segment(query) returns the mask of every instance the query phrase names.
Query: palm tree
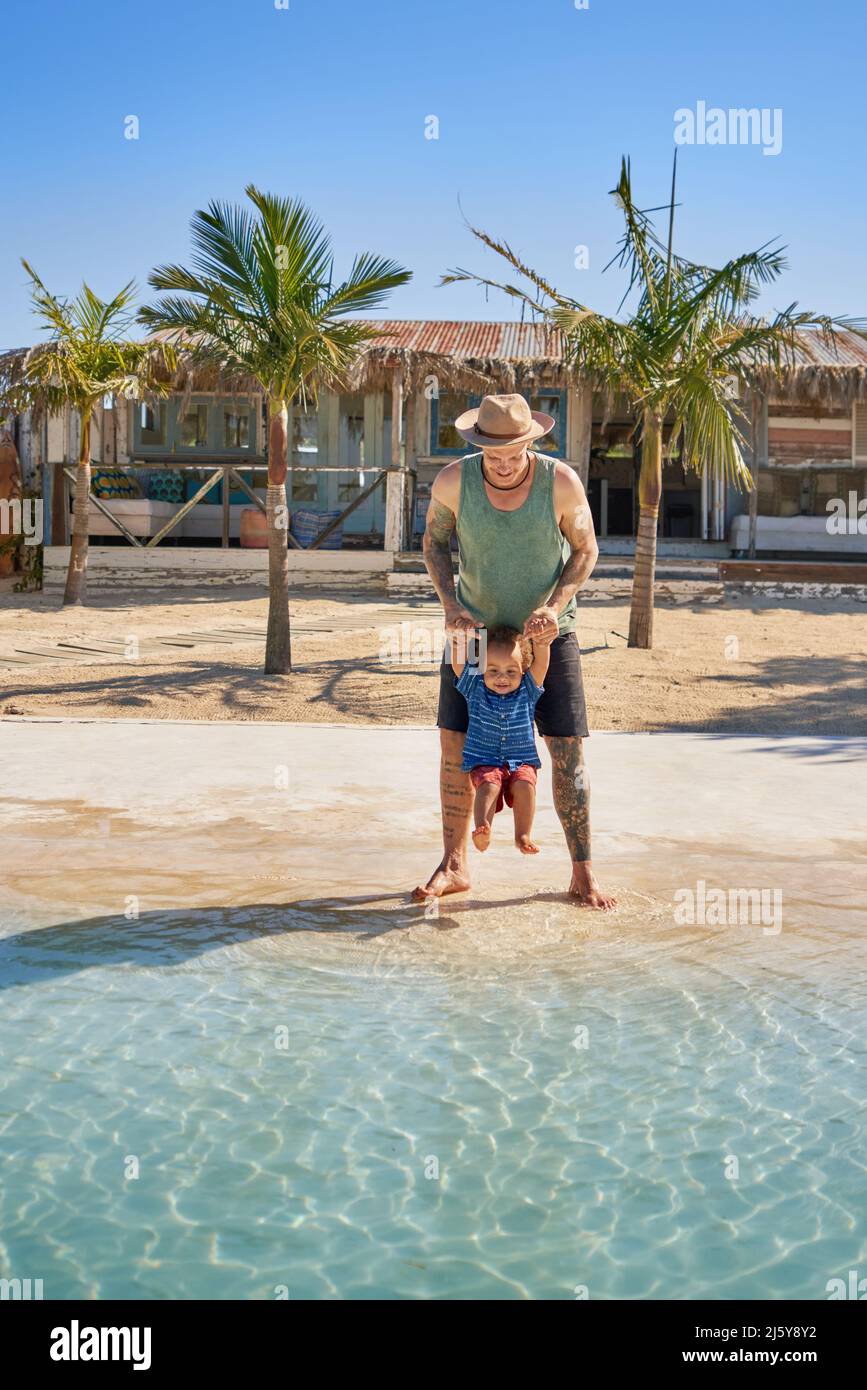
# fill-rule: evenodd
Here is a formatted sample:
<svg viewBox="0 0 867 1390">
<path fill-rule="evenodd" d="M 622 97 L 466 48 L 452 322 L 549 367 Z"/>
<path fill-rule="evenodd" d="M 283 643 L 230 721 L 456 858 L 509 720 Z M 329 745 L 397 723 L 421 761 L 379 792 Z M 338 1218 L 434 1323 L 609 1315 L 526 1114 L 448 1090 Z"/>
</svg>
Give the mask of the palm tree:
<svg viewBox="0 0 867 1390">
<path fill-rule="evenodd" d="M 749 309 L 762 287 L 772 283 L 785 267 L 784 248 L 767 244 L 713 269 L 673 253 L 676 158 L 675 154 L 667 241 L 660 240 L 647 213 L 634 204 L 629 162 L 623 158 L 618 184 L 612 193 L 624 215 L 625 229 L 613 261 L 627 272 L 627 286 L 618 312 L 632 295 L 636 306 L 625 320 L 601 315 L 559 291 L 521 261 L 508 245 L 471 226 L 472 234 L 502 257 L 534 287 L 534 292 L 458 270 L 442 276 L 441 284 L 466 281 L 503 290 L 562 331 L 566 361 L 576 372 L 590 378 L 599 389 L 624 395 L 637 419 L 636 436 L 640 442 L 639 513 L 628 642 L 629 647 L 650 648 L 653 634 L 653 599 L 659 503 L 661 499 L 664 431 L 669 428 L 669 450 L 680 441 L 683 467 L 748 486 L 752 481 L 740 450 L 744 438 L 730 403 L 733 377 L 752 385 L 759 369 L 778 369 L 792 360 L 800 328 L 817 327 L 833 342 L 835 325 L 844 322 L 798 310 L 796 303 L 766 319 Z"/>
<path fill-rule="evenodd" d="M 91 425 L 94 411 L 107 395 L 129 400 L 167 395 L 176 358 L 170 346 L 135 343 L 125 336 L 134 318 L 130 307 L 135 296 L 135 283 L 129 282 L 111 300 L 103 301 L 84 283 L 78 297 L 68 301 L 53 296 L 26 260 L 21 261 L 32 283 L 32 305 L 51 339 L 18 356 L 8 396 L 14 407 L 53 414 L 70 405 L 80 415 L 80 436 L 69 563 L 63 605 L 81 605 L 85 599 L 88 549 L 88 518 L 90 487 Z"/>
<path fill-rule="evenodd" d="M 266 674 L 291 671 L 286 491 L 288 405 L 294 401 L 315 403 L 319 386 L 339 386 L 363 345 L 377 336 L 374 327 L 349 319 L 382 304 L 389 292 L 412 277 L 395 262 L 367 253 L 356 256 L 347 279 L 335 285 L 330 239 L 304 203 L 263 193 L 251 185 L 245 190 L 253 209 L 211 202 L 206 211 L 198 210 L 192 219 L 193 269 L 167 265 L 154 270 L 148 283 L 164 297 L 140 312 L 140 320 L 151 329 L 169 333 L 171 342 L 185 345 L 197 360 L 225 375 L 252 380 L 266 395 L 269 423 L 267 511 L 269 562 L 269 604 L 265 664 Z"/>
</svg>

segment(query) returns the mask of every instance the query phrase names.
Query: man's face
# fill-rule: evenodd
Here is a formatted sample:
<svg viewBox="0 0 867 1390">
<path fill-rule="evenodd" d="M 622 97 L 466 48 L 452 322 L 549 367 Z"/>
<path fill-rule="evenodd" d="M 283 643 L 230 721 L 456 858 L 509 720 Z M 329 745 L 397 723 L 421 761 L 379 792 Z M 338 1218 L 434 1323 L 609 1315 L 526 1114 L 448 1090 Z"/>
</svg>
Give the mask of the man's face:
<svg viewBox="0 0 867 1390">
<path fill-rule="evenodd" d="M 512 481 L 519 476 L 526 466 L 527 462 L 527 447 L 523 445 L 509 445 L 501 449 L 484 449 L 485 470 L 488 474 L 500 478 L 505 482 Z"/>
</svg>

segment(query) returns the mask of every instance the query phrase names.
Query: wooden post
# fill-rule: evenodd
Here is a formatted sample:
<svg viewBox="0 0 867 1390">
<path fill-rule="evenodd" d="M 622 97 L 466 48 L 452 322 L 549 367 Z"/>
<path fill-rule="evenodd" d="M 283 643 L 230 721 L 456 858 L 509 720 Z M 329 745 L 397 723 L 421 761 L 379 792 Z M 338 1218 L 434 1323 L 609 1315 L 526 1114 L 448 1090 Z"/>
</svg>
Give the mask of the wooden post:
<svg viewBox="0 0 867 1390">
<path fill-rule="evenodd" d="M 570 425 L 567 457 L 574 462 L 585 491 L 588 486 L 592 428 L 592 415 L 593 395 L 591 383 L 579 380 L 572 392 L 572 419 Z"/>
<path fill-rule="evenodd" d="M 118 463 L 117 450 L 117 417 L 118 411 L 121 407 L 121 401 L 117 398 L 113 398 L 111 407 L 102 411 L 102 459 L 105 466 L 115 467 Z"/>
<path fill-rule="evenodd" d="M 406 397 L 405 408 L 405 430 L 404 466 L 406 470 L 403 532 L 405 548 L 411 550 L 413 541 L 413 509 L 415 494 L 415 485 L 414 471 L 416 456 L 415 429 L 416 411 L 416 391 L 410 390 Z"/>
<path fill-rule="evenodd" d="M 222 484 L 222 525 L 221 548 L 225 549 L 229 548 L 230 530 L 230 490 L 229 471 L 227 466 L 223 471 Z"/>
<path fill-rule="evenodd" d="M 122 464 L 132 462 L 131 442 L 134 436 L 131 426 L 131 415 L 136 406 L 119 395 L 115 400 L 115 457 L 117 463 Z"/>
<path fill-rule="evenodd" d="M 68 406 L 65 411 L 65 461 L 77 468 L 79 459 L 81 422 L 79 412 Z M 63 479 L 65 492 L 63 510 L 65 528 L 66 542 L 72 544 L 74 525 L 74 493 L 71 481 L 65 470 Z"/>
<path fill-rule="evenodd" d="M 50 475 L 51 500 L 50 511 L 51 517 L 50 544 L 58 546 L 67 545 L 69 536 L 68 521 L 68 491 L 64 468 L 68 461 L 64 414 L 60 413 L 46 418 L 46 473 Z"/>
<path fill-rule="evenodd" d="M 759 468 L 761 462 L 767 463 L 768 453 L 768 404 L 766 395 L 753 388 L 752 397 L 752 425 L 751 436 L 752 458 L 752 485 L 749 502 L 749 546 L 748 555 L 750 559 L 756 559 L 756 548 L 759 480 Z"/>
<path fill-rule="evenodd" d="M 706 466 L 701 473 L 701 494 L 700 507 L 701 511 L 700 522 L 700 537 L 703 541 L 708 539 L 709 486 L 709 475 Z"/>
<path fill-rule="evenodd" d="M 386 508 L 384 542 L 384 550 L 397 553 L 403 549 L 403 527 L 406 474 L 402 466 L 400 446 L 403 408 L 402 368 L 395 368 L 392 381 L 391 428 L 391 464 L 397 471 L 388 474 L 386 489 Z"/>
<path fill-rule="evenodd" d="M 340 468 L 345 460 L 341 458 L 340 439 L 340 397 L 337 392 L 327 391 L 324 395 L 323 405 L 324 409 L 319 419 L 324 419 L 324 435 L 320 442 L 319 464 L 324 463 L 329 467 Z M 327 510 L 339 505 L 340 474 L 321 474 L 324 485 L 325 497 L 324 505 Z M 322 444 L 324 443 L 324 461 L 322 454 Z"/>
<path fill-rule="evenodd" d="M 720 474 L 713 478 L 712 500 L 711 504 L 712 510 L 712 516 L 711 539 L 716 541 L 725 539 L 725 502 L 724 479 Z"/>
<path fill-rule="evenodd" d="M 45 545 L 51 544 L 53 531 L 52 494 L 54 483 L 52 467 L 47 463 L 47 451 L 45 446 L 46 424 L 44 418 L 38 427 L 34 425 L 31 417 L 31 437 L 34 447 L 33 462 L 35 483 L 43 502 L 43 540 Z"/>
</svg>

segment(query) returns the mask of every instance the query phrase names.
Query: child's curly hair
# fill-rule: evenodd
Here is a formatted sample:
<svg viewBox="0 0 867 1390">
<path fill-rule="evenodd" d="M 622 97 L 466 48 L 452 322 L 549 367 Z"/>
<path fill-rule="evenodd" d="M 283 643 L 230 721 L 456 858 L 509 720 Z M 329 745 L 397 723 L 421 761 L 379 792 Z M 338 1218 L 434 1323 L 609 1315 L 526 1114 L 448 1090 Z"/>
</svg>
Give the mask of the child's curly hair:
<svg viewBox="0 0 867 1390">
<path fill-rule="evenodd" d="M 524 637 L 518 630 L 501 624 L 486 631 L 486 642 L 487 648 L 495 645 L 512 649 L 517 642 L 520 651 L 522 670 L 526 672 L 532 663 L 533 657 L 532 644 L 530 639 Z"/>
</svg>

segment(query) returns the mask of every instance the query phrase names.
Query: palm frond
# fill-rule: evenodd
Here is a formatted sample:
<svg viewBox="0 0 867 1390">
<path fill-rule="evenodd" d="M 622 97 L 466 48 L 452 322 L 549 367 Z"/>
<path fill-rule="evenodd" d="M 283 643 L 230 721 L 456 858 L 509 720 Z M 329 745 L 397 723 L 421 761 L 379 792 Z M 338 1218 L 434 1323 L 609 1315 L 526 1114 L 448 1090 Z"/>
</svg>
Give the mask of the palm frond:
<svg viewBox="0 0 867 1390">
<path fill-rule="evenodd" d="M 618 183 L 611 192 L 624 216 L 625 226 L 619 245 L 619 251 L 609 264 L 617 263 L 628 271 L 628 283 L 619 307 L 623 306 L 635 286 L 639 284 L 652 312 L 656 313 L 660 292 L 669 270 L 668 257 L 660 252 L 658 239 L 654 236 L 649 217 L 635 206 L 632 194 L 630 163 L 623 156 Z"/>
<path fill-rule="evenodd" d="M 640 209 L 634 200 L 630 163 L 624 156 L 613 193 L 624 216 L 624 229 L 611 262 L 626 271 L 626 287 L 620 306 L 633 299 L 627 319 L 599 314 L 562 292 L 520 258 L 506 241 L 489 235 L 468 223 L 471 233 L 517 272 L 518 283 L 506 282 L 460 269 L 447 272 L 440 284 L 468 282 L 504 293 L 561 331 L 565 361 L 573 371 L 611 395 L 623 392 L 636 412 L 649 410 L 662 419 L 676 417 L 676 430 L 684 433 L 687 466 L 706 466 L 741 484 L 746 476 L 738 428 L 727 394 L 727 378 L 736 375 L 755 380 L 763 372 L 791 367 L 799 346 L 798 335 L 804 328 L 816 329 L 833 348 L 838 330 L 854 323 L 798 310 L 794 304 L 765 320 L 749 312 L 760 290 L 773 283 L 786 267 L 785 247 L 770 241 L 715 268 L 678 255 L 673 246 L 674 172 L 669 203 L 669 236 L 662 241 L 649 215 L 662 208 Z"/>
<path fill-rule="evenodd" d="M 384 303 L 392 290 L 406 284 L 411 277 L 411 272 L 404 269 L 395 261 L 368 253 L 356 256 L 347 279 L 335 290 L 324 297 L 320 305 L 321 314 L 327 318 L 334 315 L 366 313 Z"/>
<path fill-rule="evenodd" d="M 167 334 L 174 343 L 183 344 L 193 359 L 231 374 L 245 373 L 254 378 L 271 398 L 292 399 L 298 394 L 314 396 L 319 385 L 343 378 L 358 351 L 373 333 L 363 325 L 341 324 L 342 316 L 366 311 L 383 303 L 391 290 L 411 278 L 395 261 L 367 253 L 356 257 L 347 280 L 335 288 L 330 241 L 321 223 L 301 201 L 268 194 L 249 184 L 246 191 L 252 207 L 243 209 L 215 203 L 194 215 L 192 269 L 171 265 L 155 270 L 148 281 L 163 297 L 140 311 L 140 321 L 153 331 Z"/>
<path fill-rule="evenodd" d="M 731 411 L 722 380 L 699 370 L 682 375 L 668 402 L 675 413 L 674 436 L 682 430 L 683 445 L 682 460 L 684 466 L 699 473 L 706 471 L 710 476 L 719 476 L 743 490 L 751 485 L 751 476 L 742 454 L 743 435 Z"/>
<path fill-rule="evenodd" d="M 15 409 L 54 413 L 69 405 L 86 415 L 104 395 L 115 394 L 133 400 L 148 394 L 167 394 L 177 357 L 169 343 L 139 343 L 126 338 L 136 286 L 131 280 L 111 298 L 103 301 L 86 283 L 74 299 L 61 299 L 50 292 L 27 261 L 23 262 L 31 281 L 33 309 L 50 335 L 48 342 L 40 343 L 18 358 L 13 379 L 4 382 L 4 399 L 15 402 Z"/>
</svg>

